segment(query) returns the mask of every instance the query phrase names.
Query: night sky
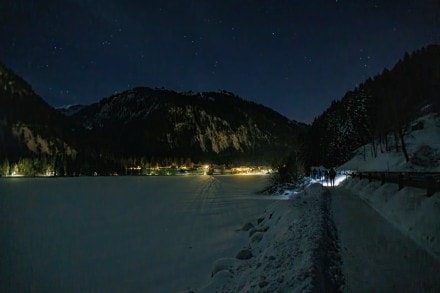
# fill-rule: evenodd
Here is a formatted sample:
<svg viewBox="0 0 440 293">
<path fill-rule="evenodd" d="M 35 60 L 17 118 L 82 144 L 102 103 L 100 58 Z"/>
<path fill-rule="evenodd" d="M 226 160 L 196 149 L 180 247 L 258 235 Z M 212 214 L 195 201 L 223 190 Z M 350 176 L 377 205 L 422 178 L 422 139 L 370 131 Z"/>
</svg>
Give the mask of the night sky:
<svg viewBox="0 0 440 293">
<path fill-rule="evenodd" d="M 111 95 L 137 86 L 162 87 L 178 91 L 216 91 L 223 88 L 245 98 L 270 107 L 291 119 L 309 122 L 329 106 L 332 100 L 338 99 L 365 79 L 393 66 L 403 54 L 440 41 L 440 1 L 426 0 L 364 0 L 243 1 L 237 0 L 152 1 L 108 0 L 97 1 L 85 0 L 0 0 L 0 60 L 29 82 L 37 93 L 54 106 L 78 103 L 89 104 Z"/>
</svg>

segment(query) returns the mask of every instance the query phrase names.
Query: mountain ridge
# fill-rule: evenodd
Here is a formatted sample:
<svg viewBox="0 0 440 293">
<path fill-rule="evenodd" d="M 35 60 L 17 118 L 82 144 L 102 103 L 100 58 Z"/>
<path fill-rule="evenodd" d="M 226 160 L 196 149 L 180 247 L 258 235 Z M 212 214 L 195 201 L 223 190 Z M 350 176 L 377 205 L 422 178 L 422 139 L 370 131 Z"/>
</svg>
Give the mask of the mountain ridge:
<svg viewBox="0 0 440 293">
<path fill-rule="evenodd" d="M 291 153 L 295 153 L 295 162 L 305 160 L 306 167 L 315 165 L 336 166 L 350 159 L 355 149 L 369 142 L 373 153 L 395 150 L 402 153 L 407 161 L 411 159 L 405 147 L 405 135 L 409 122 L 423 112 L 440 112 L 440 101 L 437 96 L 440 91 L 440 45 L 430 45 L 410 54 L 406 53 L 391 70 L 386 69 L 380 74 L 367 80 L 353 90 L 349 91 L 315 119 L 311 126 L 289 119 L 267 107 L 241 98 L 227 91 L 196 93 L 188 92 L 180 93 L 166 89 L 139 87 L 104 98 L 93 104 L 79 107 L 68 117 L 48 105 L 24 80 L 0 63 L 0 151 L 0 160 L 10 159 L 15 164 L 22 158 L 38 162 L 43 157 L 88 174 L 95 170 L 107 175 L 112 170 L 123 170 L 142 162 L 161 164 L 173 158 L 184 158 L 197 162 L 209 162 L 223 164 L 253 163 L 264 164 L 279 160 Z"/>
<path fill-rule="evenodd" d="M 91 105 L 77 105 L 55 109 L 34 92 L 28 83 L 4 65 L 0 63 L 0 150 L 0 173 L 5 175 L 13 173 L 31 174 L 109 174 L 115 171 L 119 172 L 142 162 L 150 164 L 166 164 L 177 158 L 188 161 L 227 164 L 251 163 L 256 164 L 268 164 L 280 158 L 293 149 L 297 149 L 308 125 L 290 120 L 270 108 L 243 99 L 226 91 L 194 94 L 190 92 L 180 93 L 171 90 L 140 87 L 105 98 Z"/>
<path fill-rule="evenodd" d="M 260 152 L 265 147 L 275 141 L 274 147 L 288 150 L 287 144 L 294 141 L 289 137 L 298 129 L 303 129 L 307 125 L 290 121 L 285 117 L 271 109 L 243 99 L 228 92 L 180 93 L 170 90 L 140 87 L 106 98 L 98 102 L 85 107 L 72 116 L 88 128 L 101 130 L 105 137 L 114 137 L 115 128 L 118 135 L 117 140 L 129 141 L 130 151 L 138 154 L 159 153 L 154 149 L 156 144 L 162 144 L 160 155 L 169 156 L 171 153 L 186 156 L 190 154 L 190 149 L 194 149 L 203 154 L 200 158 L 205 159 L 227 152 L 231 155 L 251 151 Z M 281 140 L 287 140 L 283 147 Z M 141 148 L 148 151 L 142 152 Z"/>
<path fill-rule="evenodd" d="M 32 90 L 32 87 L 25 81 L 11 70 L 0 62 L 0 119 L 2 119 L 1 128 L 3 138 L 2 145 L 7 147 L 1 151 L 11 154 L 15 148 L 15 154 L 9 157 L 15 157 L 39 153 L 51 154 L 64 147 L 74 150 L 65 131 L 73 125 Z M 52 141 L 52 147 L 49 141 Z"/>
</svg>

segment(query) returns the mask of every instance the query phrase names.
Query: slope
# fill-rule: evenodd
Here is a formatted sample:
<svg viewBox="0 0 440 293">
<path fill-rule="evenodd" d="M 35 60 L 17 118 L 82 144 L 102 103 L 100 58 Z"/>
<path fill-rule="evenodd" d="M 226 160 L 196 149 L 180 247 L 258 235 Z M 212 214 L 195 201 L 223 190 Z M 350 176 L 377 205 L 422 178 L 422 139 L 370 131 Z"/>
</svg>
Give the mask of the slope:
<svg viewBox="0 0 440 293">
<path fill-rule="evenodd" d="M 211 92 L 195 94 L 189 93 L 178 93 L 170 90 L 145 88 L 136 88 L 129 91 L 106 98 L 97 103 L 85 107 L 72 116 L 83 123 L 86 128 L 98 130 L 108 140 L 113 149 L 120 155 L 130 156 L 161 157 L 171 156 L 188 157 L 194 160 L 210 160 L 215 162 L 228 163 L 235 161 L 267 162 L 274 158 L 286 153 L 298 146 L 307 126 L 290 120 L 268 108 L 242 99 L 228 92 Z"/>
<path fill-rule="evenodd" d="M 69 154 L 73 154 L 75 151 L 65 132 L 70 126 L 67 120 L 50 106 L 33 91 L 30 85 L 2 64 L 0 62 L 0 121 L 2 146 L 0 158 L 9 157 L 13 158 L 23 155 L 34 153 L 44 153 L 50 155 L 57 153 L 62 149 L 66 149 Z"/>
<path fill-rule="evenodd" d="M 420 172 L 440 172 L 440 115 L 433 113 L 423 116 L 413 121 L 403 130 L 403 134 L 409 159 L 407 162 L 402 152 L 398 152 L 394 149 L 386 151 L 386 147 L 384 144 L 378 145 L 379 150 L 376 154 L 372 149 L 372 144 L 365 144 L 354 151 L 354 156 L 348 161 L 337 168 L 340 170 L 365 171 L 382 171 L 401 172 L 405 171 Z M 394 134 L 390 132 L 387 136 L 390 141 L 394 139 Z"/>
<path fill-rule="evenodd" d="M 385 69 L 380 75 L 366 81 L 355 89 L 349 92 L 339 101 L 334 101 L 330 107 L 322 114 L 316 118 L 311 127 L 307 144 L 307 156 L 309 165 L 319 165 L 334 166 L 342 164 L 351 158 L 354 150 L 367 143 L 371 143 L 373 152 L 377 154 L 380 150 L 381 143 L 385 146 L 385 152 L 394 149 L 402 153 L 406 160 L 409 160 L 403 133 L 406 126 L 413 120 L 420 116 L 431 112 L 438 113 L 440 109 L 440 100 L 438 96 L 440 89 L 440 46 L 432 45 L 421 49 L 411 54 L 407 54 L 390 70 Z M 388 133 L 394 134 L 390 139 Z"/>
<path fill-rule="evenodd" d="M 15 172 L 27 175 L 53 173 L 72 173 L 66 169 L 81 170 L 80 165 L 87 160 L 91 161 L 97 158 L 99 153 L 103 153 L 102 148 L 98 152 L 99 139 L 80 125 L 60 113 L 53 108 L 34 92 L 29 84 L 0 62 L 0 158 L 1 166 L 0 175 L 7 175 Z"/>
</svg>

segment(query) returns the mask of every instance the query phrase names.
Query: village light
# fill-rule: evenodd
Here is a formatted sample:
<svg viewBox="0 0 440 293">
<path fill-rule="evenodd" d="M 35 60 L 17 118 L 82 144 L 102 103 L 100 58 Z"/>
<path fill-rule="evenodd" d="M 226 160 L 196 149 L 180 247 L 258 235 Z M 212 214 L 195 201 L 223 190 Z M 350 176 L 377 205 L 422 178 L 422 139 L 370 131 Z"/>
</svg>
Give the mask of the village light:
<svg viewBox="0 0 440 293">
<path fill-rule="evenodd" d="M 10 176 L 13 177 L 23 177 L 24 175 L 18 173 L 14 171 L 13 171 Z"/>
</svg>

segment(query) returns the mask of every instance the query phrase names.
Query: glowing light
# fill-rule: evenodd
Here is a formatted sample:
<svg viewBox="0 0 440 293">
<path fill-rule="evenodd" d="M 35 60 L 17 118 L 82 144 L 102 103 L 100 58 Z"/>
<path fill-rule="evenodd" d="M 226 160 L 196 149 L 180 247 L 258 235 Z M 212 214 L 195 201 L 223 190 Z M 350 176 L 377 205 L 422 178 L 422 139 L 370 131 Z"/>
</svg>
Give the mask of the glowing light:
<svg viewBox="0 0 440 293">
<path fill-rule="evenodd" d="M 49 169 L 45 172 L 44 176 L 49 177 L 54 176 L 55 175 L 54 171 L 53 171 Z"/>
<path fill-rule="evenodd" d="M 127 169 L 132 170 L 141 170 L 142 169 L 141 166 L 133 166 L 135 167 L 130 167 Z"/>
<path fill-rule="evenodd" d="M 25 175 L 19 174 L 17 172 L 13 171 L 10 176 L 13 177 L 22 177 Z"/>
<path fill-rule="evenodd" d="M 271 173 L 274 171 L 271 169 L 266 167 L 256 166 L 240 166 L 242 167 L 231 168 L 231 174 L 238 175 L 266 175 Z"/>
<path fill-rule="evenodd" d="M 347 176 L 348 175 L 338 175 L 335 179 L 334 187 L 335 186 L 337 186 L 345 180 L 346 180 Z M 326 181 L 324 178 L 318 183 L 320 183 L 324 186 L 329 187 L 331 187 L 330 179 Z"/>
</svg>

